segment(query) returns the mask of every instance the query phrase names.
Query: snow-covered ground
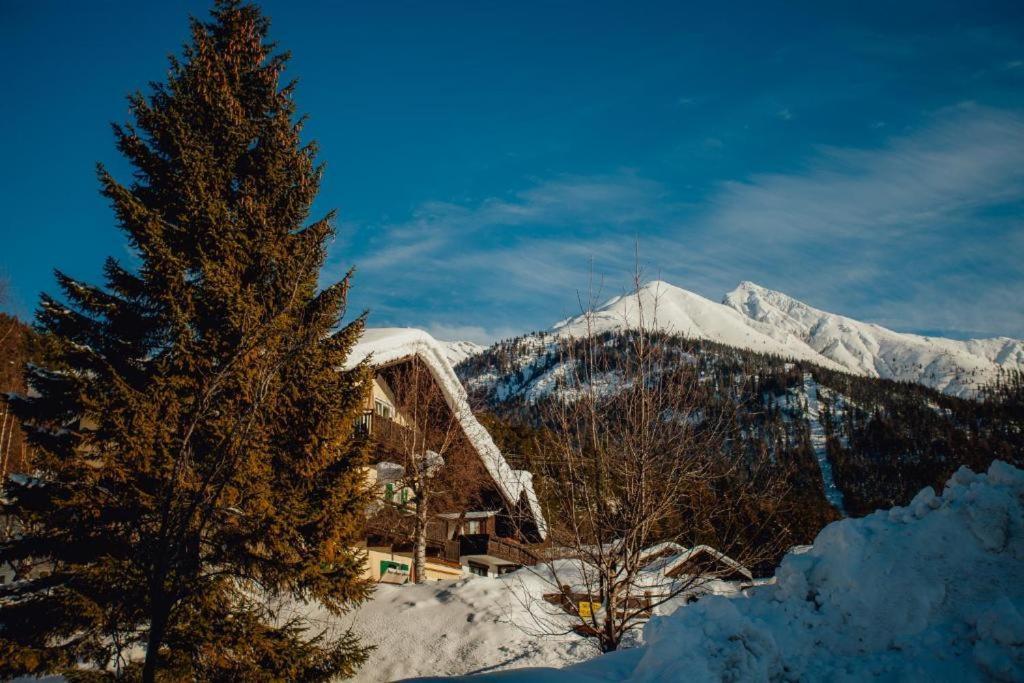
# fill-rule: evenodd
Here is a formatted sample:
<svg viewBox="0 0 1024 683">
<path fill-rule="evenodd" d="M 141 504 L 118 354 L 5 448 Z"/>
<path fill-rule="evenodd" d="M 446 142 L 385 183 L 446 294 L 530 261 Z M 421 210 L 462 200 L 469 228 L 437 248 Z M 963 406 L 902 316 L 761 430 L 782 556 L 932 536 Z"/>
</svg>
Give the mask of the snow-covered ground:
<svg viewBox="0 0 1024 683">
<path fill-rule="evenodd" d="M 595 656 L 597 652 L 593 645 L 577 635 L 540 638 L 536 634 L 537 627 L 522 597 L 524 585 L 528 585 L 539 594 L 551 589 L 524 570 L 501 578 L 476 577 L 417 585 L 379 585 L 372 599 L 343 621 L 351 624 L 363 642 L 377 646 L 354 680 L 367 683 L 430 675 L 445 676 L 495 671 L 512 667 L 565 666 Z"/>
<path fill-rule="evenodd" d="M 509 669 L 569 666 L 599 655 L 595 642 L 570 632 L 574 621 L 561 608 L 544 600 L 543 595 L 557 591 L 557 585 L 567 585 L 578 592 L 586 590 L 577 561 L 558 559 L 554 575 L 546 565 L 520 570 L 498 578 L 470 577 L 459 580 L 401 585 L 378 585 L 373 597 L 345 618 L 337 619 L 311 605 L 300 608 L 304 615 L 336 632 L 351 627 L 363 643 L 377 646 L 354 679 L 363 682 L 391 681 L 412 677 L 480 674 Z M 691 551 L 673 544 L 660 544 L 649 551 L 678 550 L 678 554 L 657 559 L 637 578 L 637 585 L 653 589 L 669 586 L 664 573 L 697 552 L 716 552 L 702 546 Z M 669 614 L 685 607 L 688 595 L 735 594 L 739 584 L 714 579 L 695 584 L 691 590 L 655 608 L 655 614 Z M 638 630 L 625 639 L 628 644 L 635 645 L 643 634 Z"/>
<path fill-rule="evenodd" d="M 788 555 L 776 573 L 776 582 L 736 598 L 708 597 L 669 616 L 655 618 L 645 627 L 644 646 L 607 655 L 568 668 L 519 670 L 483 678 L 508 683 L 547 681 L 577 683 L 599 681 L 691 681 L 695 683 L 729 681 L 1024 681 L 1024 471 L 997 461 L 981 476 L 963 468 L 953 476 L 940 496 L 927 487 L 907 506 L 880 511 L 861 519 L 846 519 L 826 526 L 810 549 Z"/>
<path fill-rule="evenodd" d="M 354 680 L 365 682 L 475 674 L 473 681 L 588 683 L 679 681 L 698 683 L 726 681 L 1024 681 L 1024 471 L 996 461 L 984 475 L 959 469 L 940 496 L 927 487 L 909 505 L 829 524 L 812 545 L 786 556 L 772 583 L 729 597 L 714 594 L 651 620 L 634 648 L 599 656 L 590 642 L 574 635 L 540 637 L 535 613 L 525 606 L 524 590 L 537 596 L 549 590 L 547 582 L 523 569 L 500 579 L 474 578 L 420 585 L 379 586 L 373 599 L 345 618 L 334 618 L 308 604 L 299 608 L 330 631 L 353 627 L 365 643 L 377 646 Z"/>
</svg>

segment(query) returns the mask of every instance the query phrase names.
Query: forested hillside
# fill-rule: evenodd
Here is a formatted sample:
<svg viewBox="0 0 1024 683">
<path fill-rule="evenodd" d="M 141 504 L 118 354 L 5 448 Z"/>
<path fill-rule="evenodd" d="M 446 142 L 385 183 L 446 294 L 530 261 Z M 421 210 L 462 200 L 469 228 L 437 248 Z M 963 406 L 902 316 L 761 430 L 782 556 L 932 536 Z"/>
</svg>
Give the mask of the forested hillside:
<svg viewBox="0 0 1024 683">
<path fill-rule="evenodd" d="M 861 516 L 878 508 L 904 504 L 925 485 L 939 488 L 961 464 L 983 471 L 996 458 L 1020 465 L 1024 437 L 1021 380 L 1016 374 L 1003 377 L 976 401 L 952 397 L 920 385 L 852 375 L 810 364 L 674 335 L 658 335 L 667 352 L 663 361 L 666 371 L 686 364 L 717 410 L 729 411 L 736 423 L 729 448 L 770 455 L 769 461 L 788 485 L 783 504 L 791 509 L 773 531 L 784 534 L 792 544 L 810 542 L 822 525 L 842 515 Z M 500 342 L 460 363 L 457 370 L 499 444 L 520 465 L 537 473 L 542 495 L 560 494 L 543 488 L 552 428 L 544 419 L 546 402 L 572 398 L 563 381 L 577 341 L 540 333 Z M 631 334 L 611 330 L 598 337 L 607 367 L 627 359 Z M 602 378 L 602 391 L 614 391 L 620 378 L 612 371 Z"/>
</svg>

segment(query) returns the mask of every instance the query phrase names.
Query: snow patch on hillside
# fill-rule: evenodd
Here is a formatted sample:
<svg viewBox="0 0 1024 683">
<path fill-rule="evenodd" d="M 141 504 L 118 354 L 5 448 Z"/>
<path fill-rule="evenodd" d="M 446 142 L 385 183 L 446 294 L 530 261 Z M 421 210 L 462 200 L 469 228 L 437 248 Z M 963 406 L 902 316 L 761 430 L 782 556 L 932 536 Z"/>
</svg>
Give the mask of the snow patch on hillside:
<svg viewBox="0 0 1024 683">
<path fill-rule="evenodd" d="M 653 618 L 645 628 L 643 647 L 611 654 L 561 670 L 531 670 L 505 673 L 500 681 L 694 681 L 858 681 L 863 680 L 1024 681 L 1024 472 L 998 460 L 981 476 L 961 467 L 940 495 L 926 487 L 906 506 L 829 524 L 805 553 L 786 555 L 773 583 L 738 598 L 708 597 L 669 616 Z"/>
<path fill-rule="evenodd" d="M 834 479 L 832 465 L 828 457 L 827 438 L 826 433 L 820 419 L 820 409 L 818 397 L 819 387 L 811 373 L 804 373 L 803 384 L 806 401 L 806 414 L 809 424 L 811 445 L 821 472 L 825 494 L 827 499 L 840 514 L 845 515 L 843 495 Z"/>
</svg>

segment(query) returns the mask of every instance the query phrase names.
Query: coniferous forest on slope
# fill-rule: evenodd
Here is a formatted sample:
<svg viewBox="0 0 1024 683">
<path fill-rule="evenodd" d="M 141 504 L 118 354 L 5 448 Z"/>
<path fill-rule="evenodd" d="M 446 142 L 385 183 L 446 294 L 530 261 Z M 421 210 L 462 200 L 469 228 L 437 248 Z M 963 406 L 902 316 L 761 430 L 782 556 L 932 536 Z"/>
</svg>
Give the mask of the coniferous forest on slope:
<svg viewBox="0 0 1024 683">
<path fill-rule="evenodd" d="M 1006 375 L 975 400 L 952 397 L 920 385 L 851 375 L 809 364 L 670 334 L 652 333 L 668 351 L 663 364 L 668 369 L 686 366 L 735 422 L 732 448 L 751 453 L 767 448 L 777 475 L 789 482 L 782 504 L 787 508 L 771 531 L 786 537 L 790 545 L 809 543 L 824 525 L 842 516 L 826 498 L 821 472 L 812 446 L 804 392 L 805 375 L 818 384 L 819 411 L 834 479 L 844 498 L 844 514 L 859 517 L 877 510 L 905 504 L 926 485 L 938 490 L 961 465 L 981 472 L 996 458 L 1021 466 L 1024 449 L 1024 394 L 1020 375 Z M 560 493 L 545 487 L 546 453 L 555 437 L 552 424 L 545 424 L 546 404 L 560 399 L 557 379 L 547 390 L 539 390 L 582 342 L 541 335 L 530 335 L 500 342 L 456 366 L 498 444 L 517 459 L 518 464 L 538 474 L 541 495 L 556 496 Z M 606 368 L 622 367 L 632 350 L 630 332 L 605 332 L 598 339 Z"/>
</svg>

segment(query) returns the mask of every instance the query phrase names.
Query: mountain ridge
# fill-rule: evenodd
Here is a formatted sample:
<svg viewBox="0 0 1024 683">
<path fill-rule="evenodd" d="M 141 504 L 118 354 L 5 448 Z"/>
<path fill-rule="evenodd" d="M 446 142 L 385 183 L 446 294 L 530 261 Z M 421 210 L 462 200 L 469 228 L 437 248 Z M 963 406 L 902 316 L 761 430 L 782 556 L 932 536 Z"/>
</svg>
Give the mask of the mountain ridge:
<svg viewBox="0 0 1024 683">
<path fill-rule="evenodd" d="M 811 362 L 822 367 L 863 376 L 918 383 L 957 397 L 973 398 L 1007 372 L 1024 372 L 1024 340 L 1002 337 L 960 340 L 893 331 L 883 326 L 820 310 L 781 292 L 745 280 L 725 295 L 720 303 L 662 280 L 649 281 L 630 293 L 614 297 L 584 314 L 561 320 L 544 333 L 560 337 L 580 337 L 590 331 L 597 333 L 644 327 L 770 355 Z M 458 353 L 459 361 L 480 352 L 479 347 Z"/>
<path fill-rule="evenodd" d="M 746 281 L 723 297 L 723 304 L 735 310 L 748 319 L 751 326 L 774 338 L 784 334 L 798 339 L 815 352 L 844 367 L 847 371 L 863 376 L 920 383 L 948 394 L 963 397 L 974 397 L 986 385 L 996 381 L 1002 371 L 1024 371 L 1024 341 L 1007 337 L 960 340 L 893 331 L 878 324 L 864 322 L 815 308 L 786 294 Z"/>
</svg>

